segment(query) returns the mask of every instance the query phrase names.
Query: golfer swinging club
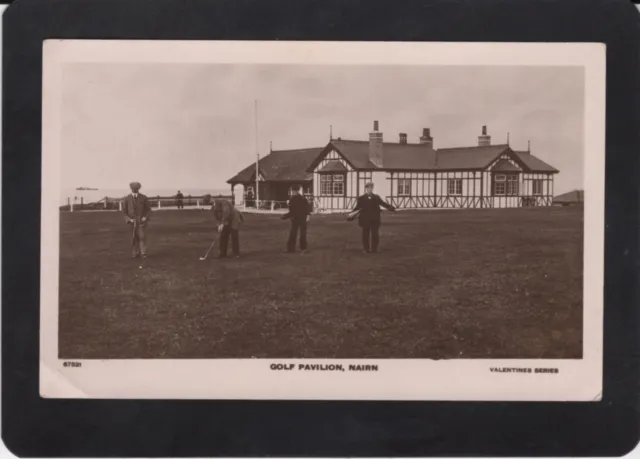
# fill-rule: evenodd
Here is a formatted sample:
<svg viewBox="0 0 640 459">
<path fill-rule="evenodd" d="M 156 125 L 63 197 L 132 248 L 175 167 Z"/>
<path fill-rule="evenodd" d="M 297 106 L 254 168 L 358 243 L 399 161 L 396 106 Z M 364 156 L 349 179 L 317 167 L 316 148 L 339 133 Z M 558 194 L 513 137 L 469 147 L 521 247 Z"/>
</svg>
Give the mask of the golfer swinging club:
<svg viewBox="0 0 640 459">
<path fill-rule="evenodd" d="M 212 208 L 214 217 L 219 224 L 217 229 L 220 235 L 219 258 L 226 258 L 229 239 L 231 237 L 233 255 L 238 259 L 240 255 L 239 228 L 244 221 L 244 218 L 239 210 L 226 199 L 216 199 Z"/>
<path fill-rule="evenodd" d="M 132 242 L 133 250 L 132 257 L 136 258 L 141 255 L 143 259 L 147 257 L 146 250 L 146 228 L 151 210 L 150 204 L 147 197 L 139 192 L 141 184 L 133 181 L 130 185 L 131 193 L 124 199 L 122 208 L 125 218 L 126 223 L 132 225 Z"/>
<path fill-rule="evenodd" d="M 379 240 L 379 230 L 381 223 L 381 206 L 389 210 L 395 212 L 396 208 L 387 203 L 378 195 L 373 193 L 374 186 L 372 182 L 365 184 L 365 194 L 358 198 L 356 206 L 349 215 L 348 220 L 352 221 L 357 215 L 359 219 L 359 225 L 362 229 L 363 253 L 376 253 L 378 248 Z"/>
</svg>

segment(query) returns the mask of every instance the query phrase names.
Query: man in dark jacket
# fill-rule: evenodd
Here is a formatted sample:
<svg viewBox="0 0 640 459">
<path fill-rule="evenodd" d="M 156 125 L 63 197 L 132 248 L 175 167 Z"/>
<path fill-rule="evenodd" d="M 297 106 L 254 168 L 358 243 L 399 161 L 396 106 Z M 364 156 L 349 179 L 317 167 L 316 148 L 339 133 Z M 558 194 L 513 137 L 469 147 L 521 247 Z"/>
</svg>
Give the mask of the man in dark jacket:
<svg viewBox="0 0 640 459">
<path fill-rule="evenodd" d="M 182 209 L 184 208 L 183 203 L 183 199 L 184 197 L 180 190 L 178 190 L 178 192 L 176 196 L 176 204 L 178 209 Z"/>
<path fill-rule="evenodd" d="M 376 253 L 378 248 L 379 240 L 379 230 L 381 223 L 381 206 L 391 211 L 396 211 L 395 207 L 387 203 L 378 195 L 373 193 L 374 184 L 370 182 L 365 185 L 365 194 L 359 197 L 356 206 L 347 218 L 352 221 L 357 215 L 359 219 L 359 225 L 362 229 L 362 235 L 363 251 L 366 253 Z"/>
<path fill-rule="evenodd" d="M 212 207 L 213 214 L 218 223 L 218 231 L 220 234 L 219 258 L 226 258 L 228 246 L 229 238 L 231 238 L 232 246 L 232 251 L 235 257 L 239 259 L 240 253 L 239 230 L 244 220 L 244 218 L 241 213 L 232 203 L 225 199 L 216 199 Z"/>
<path fill-rule="evenodd" d="M 141 255 L 143 259 L 146 258 L 146 230 L 151 210 L 150 204 L 147 197 L 139 192 L 141 185 L 137 181 L 130 184 L 131 193 L 123 199 L 123 203 L 122 210 L 124 214 L 126 223 L 132 225 L 132 247 L 133 245 L 132 257 L 135 258 Z"/>
<path fill-rule="evenodd" d="M 307 224 L 310 219 L 311 206 L 307 199 L 300 193 L 300 185 L 294 185 L 292 188 L 292 196 L 288 204 L 289 211 L 281 217 L 283 220 L 290 219 L 291 223 L 287 246 L 287 252 L 291 253 L 295 251 L 296 244 L 299 231 L 300 235 L 300 248 L 304 254 L 307 249 Z"/>
</svg>

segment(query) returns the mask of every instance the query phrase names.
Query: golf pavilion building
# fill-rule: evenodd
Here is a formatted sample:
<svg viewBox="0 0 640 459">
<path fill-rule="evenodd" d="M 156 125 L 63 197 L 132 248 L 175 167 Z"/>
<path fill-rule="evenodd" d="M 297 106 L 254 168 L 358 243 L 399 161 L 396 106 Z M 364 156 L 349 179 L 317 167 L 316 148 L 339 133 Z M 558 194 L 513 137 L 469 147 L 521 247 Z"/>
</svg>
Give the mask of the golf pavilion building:
<svg viewBox="0 0 640 459">
<path fill-rule="evenodd" d="M 316 212 L 343 212 L 352 209 L 368 181 L 374 183 L 376 193 L 399 209 L 452 208 L 504 208 L 534 206 L 551 206 L 553 202 L 553 182 L 558 170 L 526 151 L 514 151 L 509 144 L 493 145 L 484 125 L 476 145 L 464 147 L 433 149 L 434 141 L 429 128 L 425 128 L 417 143 L 409 143 L 406 133 L 400 133 L 397 142 L 385 142 L 376 120 L 368 141 L 332 139 L 323 147 L 271 152 L 256 164 L 250 165 L 228 181 L 234 194 L 236 205 L 248 203 L 247 194 L 253 196 L 258 171 L 259 197 L 261 208 L 279 207 L 286 204 L 292 184 L 301 184 L 305 195 L 313 204 Z"/>
</svg>

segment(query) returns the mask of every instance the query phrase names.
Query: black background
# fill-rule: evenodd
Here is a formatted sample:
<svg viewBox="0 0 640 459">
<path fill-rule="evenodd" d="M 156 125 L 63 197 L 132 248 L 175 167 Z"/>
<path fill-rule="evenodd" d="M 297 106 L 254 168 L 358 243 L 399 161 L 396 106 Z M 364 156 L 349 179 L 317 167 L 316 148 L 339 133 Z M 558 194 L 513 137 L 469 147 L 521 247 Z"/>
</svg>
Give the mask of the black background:
<svg viewBox="0 0 640 459">
<path fill-rule="evenodd" d="M 17 0 L 6 10 L 3 20 L 3 71 L 2 400 L 2 438 L 11 451 L 18 456 L 252 456 L 256 455 L 373 456 L 463 456 L 467 455 L 520 456 L 620 456 L 632 450 L 639 438 L 638 255 L 639 167 L 640 27 L 638 11 L 629 0 L 438 0 L 321 0 Z M 38 388 L 42 40 L 47 38 L 309 40 L 418 41 L 604 42 L 607 46 L 606 173 L 606 245 L 604 383 L 603 400 L 598 403 L 474 403 L 162 401 L 41 400 Z"/>
</svg>

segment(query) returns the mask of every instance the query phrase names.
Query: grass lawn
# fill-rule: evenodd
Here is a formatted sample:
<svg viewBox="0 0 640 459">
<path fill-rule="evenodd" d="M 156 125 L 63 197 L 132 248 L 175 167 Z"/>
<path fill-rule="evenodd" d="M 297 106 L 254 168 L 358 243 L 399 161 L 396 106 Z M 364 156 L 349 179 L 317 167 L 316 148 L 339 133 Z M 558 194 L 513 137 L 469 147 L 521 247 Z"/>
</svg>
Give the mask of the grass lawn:
<svg viewBox="0 0 640 459">
<path fill-rule="evenodd" d="M 582 276 L 583 210 L 560 208 L 406 211 L 394 214 L 384 213 L 379 254 L 362 254 L 358 222 L 347 222 L 342 215 L 314 215 L 309 230 L 310 254 L 283 254 L 289 224 L 275 215 L 247 215 L 241 234 L 242 258 L 199 261 L 213 239 L 214 229 L 211 212 L 194 210 L 154 212 L 148 231 L 149 258 L 143 261 L 130 259 L 130 230 L 118 212 L 61 213 L 61 227 L 59 353 L 61 358 L 466 358 L 582 358 Z"/>
</svg>

